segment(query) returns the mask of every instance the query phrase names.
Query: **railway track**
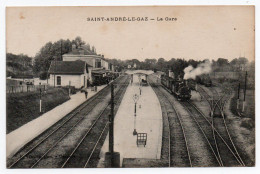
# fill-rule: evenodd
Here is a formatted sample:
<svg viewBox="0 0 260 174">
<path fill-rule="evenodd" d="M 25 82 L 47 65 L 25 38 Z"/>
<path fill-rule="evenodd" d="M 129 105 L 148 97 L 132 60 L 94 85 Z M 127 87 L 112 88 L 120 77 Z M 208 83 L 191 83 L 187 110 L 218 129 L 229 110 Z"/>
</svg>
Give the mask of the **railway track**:
<svg viewBox="0 0 260 174">
<path fill-rule="evenodd" d="M 213 94 L 213 96 L 208 95 L 208 94 L 201 86 L 197 85 L 199 87 L 198 90 L 201 96 L 202 95 L 203 95 L 210 107 L 210 115 L 211 123 L 212 139 L 211 143 L 214 148 L 214 150 L 218 157 L 218 161 L 220 166 L 223 166 L 223 163 L 222 158 L 219 151 L 219 147 L 217 142 L 216 133 L 214 127 L 214 112 L 216 109 L 216 107 L 220 99 L 219 95 L 217 93 L 217 95 L 219 99 L 218 100 L 215 96 L 215 99 Z M 194 106 L 191 106 L 195 108 L 195 110 L 199 110 Z M 203 124 L 206 125 L 208 124 Z M 191 104 L 190 102 L 189 104 Z"/>
<path fill-rule="evenodd" d="M 216 149 L 212 144 L 215 140 L 211 138 L 212 136 L 211 132 L 207 130 L 211 130 L 211 127 L 207 127 L 205 130 L 205 126 L 200 124 L 199 120 L 196 117 L 186 106 L 182 106 L 187 110 L 188 114 L 189 115 L 185 115 L 185 113 L 180 114 L 179 116 L 178 112 L 175 107 L 176 107 L 178 102 L 174 99 L 173 98 L 167 89 L 161 87 L 163 86 L 157 86 L 157 88 L 162 88 L 157 91 L 161 91 L 162 95 L 169 100 L 160 103 L 162 103 L 169 104 L 175 111 L 175 115 L 177 112 L 178 116 L 178 120 L 181 120 L 182 124 L 182 126 L 181 126 L 185 133 L 188 141 L 185 142 L 187 142 L 187 146 L 190 146 L 189 150 L 190 158 L 189 156 L 190 161 L 190 165 L 188 166 L 221 166 L 221 163 L 215 150 Z M 197 125 L 197 130 L 198 130 L 196 134 L 202 134 L 200 140 L 193 141 L 194 139 L 194 133 L 192 133 L 192 129 L 189 128 L 187 122 L 191 122 L 195 123 L 195 128 Z M 206 149 L 202 150 L 209 156 L 205 156 L 203 153 L 193 152 L 197 150 L 199 151 L 199 149 L 193 148 L 197 146 L 196 144 L 201 144 L 200 141 L 204 141 L 204 145 L 200 145 L 202 146 L 196 148 L 200 148 L 204 147 Z M 180 159 L 181 157 L 175 153 L 172 152 L 173 156 L 170 158 L 174 159 L 175 158 Z M 171 142 L 181 141 L 177 139 L 176 140 L 176 135 L 172 136 L 171 137 Z M 174 125 L 170 128 L 172 128 L 171 132 L 178 127 L 180 127 L 180 125 Z M 173 165 L 178 167 L 183 165 L 181 165 L 176 163 L 178 165 Z M 158 98 L 163 98 L 159 96 L 158 96 Z M 169 112 L 171 113 L 171 109 Z"/>
<path fill-rule="evenodd" d="M 227 100 L 228 100 L 229 96 L 228 93 L 230 92 L 226 92 L 222 95 L 218 95 L 220 94 L 213 88 L 210 89 L 212 93 L 211 97 L 202 87 L 198 87 L 200 88 L 199 92 L 207 99 L 208 98 L 212 98 L 212 100 L 207 100 L 207 101 L 211 107 L 210 117 L 211 119 L 211 124 L 210 122 L 209 118 L 208 120 L 201 112 L 201 116 L 212 126 L 212 128 L 214 135 L 216 150 L 223 166 L 245 166 L 245 165 L 241 157 L 238 152 L 236 147 L 230 135 L 228 128 L 226 124 L 225 116 L 223 110 Z M 194 108 L 199 111 L 199 110 L 194 104 L 193 107 Z M 215 114 L 217 109 L 219 112 L 219 114 Z M 220 118 L 217 117 L 220 116 Z M 214 134 L 216 133 L 217 135 Z"/>
<path fill-rule="evenodd" d="M 215 121 L 217 125 L 216 127 L 219 128 L 219 131 L 223 131 L 223 134 L 225 138 L 230 145 L 232 149 L 236 156 L 236 159 L 239 159 L 242 166 L 245 166 L 244 162 L 241 157 L 233 141 L 226 123 L 226 119 L 224 113 L 224 108 L 227 101 L 230 97 L 231 95 L 230 91 L 224 91 L 224 94 L 221 96 L 220 96 L 218 91 L 211 87 L 213 95 L 217 93 L 220 99 L 219 100 L 219 104 L 216 104 L 216 108 L 217 106 L 221 113 L 222 122 L 221 120 L 217 121 Z"/>
<path fill-rule="evenodd" d="M 8 168 L 26 168 L 35 167 L 42 159 L 46 158 L 46 155 L 50 153 L 58 144 L 60 142 L 74 129 L 86 118 L 88 118 L 89 114 L 96 107 L 104 107 L 104 97 L 109 99 L 110 87 L 106 87 L 96 95 L 75 109 L 54 125 L 29 143 L 17 153 L 12 158 L 8 160 Z M 124 82 L 130 81 L 127 75 L 126 77 L 120 77 L 113 82 L 119 86 Z M 125 88 L 117 87 L 116 93 L 119 91 L 124 92 L 121 90 Z"/>
<path fill-rule="evenodd" d="M 168 163 L 168 167 L 192 167 L 192 163 L 189 150 L 188 143 L 183 125 L 178 113 L 165 94 L 161 92 L 158 86 L 150 79 L 149 78 L 149 83 L 157 95 L 161 105 L 164 109 L 166 114 L 166 122 L 168 122 L 168 127 L 169 131 L 167 137 L 168 135 L 168 157 L 167 159 Z"/>
<path fill-rule="evenodd" d="M 241 163 L 241 158 L 237 155 L 236 151 L 234 151 L 232 143 L 227 140 L 226 134 L 222 134 L 224 133 L 215 126 L 217 126 L 214 119 L 214 110 L 216 110 L 216 108 L 223 108 L 223 104 L 226 102 L 222 102 L 223 96 L 218 95 L 215 98 L 209 95 L 208 96 L 205 90 L 204 92 L 204 97 L 208 102 L 211 109 L 211 112 L 210 117 L 205 116 L 197 107 L 190 102 L 180 102 L 182 105 L 188 112 L 190 116 L 194 121 L 200 130 L 204 137 L 204 139 L 207 143 L 212 153 L 215 160 L 215 162 L 213 166 L 244 166 L 242 161 Z M 191 164 L 193 158 L 191 156 Z M 165 101 L 165 103 L 169 103 L 170 99 L 169 102 Z M 171 103 L 172 106 L 175 103 Z"/>
<path fill-rule="evenodd" d="M 62 168 L 77 168 L 96 167 L 97 165 L 98 160 L 90 160 L 93 158 L 93 154 L 95 154 L 97 159 L 98 157 L 99 159 L 99 151 L 95 152 L 97 149 L 97 147 L 100 142 L 101 138 L 104 140 L 108 131 L 108 125 L 109 121 L 108 116 L 110 112 L 110 104 L 108 104 L 102 111 L 99 115 L 98 117 L 92 125 L 84 135 L 79 142 L 72 152 L 70 154 L 66 160 L 62 165 Z M 121 101 L 128 85 L 124 85 L 123 87 L 118 90 L 116 95 L 115 96 L 114 101 L 115 99 L 115 111 L 119 109 L 119 104 Z M 101 148 L 103 143 L 98 146 Z M 97 126 L 98 122 L 101 126 Z"/>
</svg>

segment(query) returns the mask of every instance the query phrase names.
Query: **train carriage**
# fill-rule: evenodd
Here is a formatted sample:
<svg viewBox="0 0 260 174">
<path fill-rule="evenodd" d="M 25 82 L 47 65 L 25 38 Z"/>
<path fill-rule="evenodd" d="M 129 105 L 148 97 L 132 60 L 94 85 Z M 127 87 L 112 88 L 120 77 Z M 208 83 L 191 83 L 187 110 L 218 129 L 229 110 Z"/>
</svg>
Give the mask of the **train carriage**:
<svg viewBox="0 0 260 174">
<path fill-rule="evenodd" d="M 207 87 L 211 87 L 212 86 L 212 82 L 210 76 L 207 74 L 201 76 L 201 81 L 203 85 Z"/>
<path fill-rule="evenodd" d="M 166 76 L 162 76 L 161 78 L 161 82 L 163 86 L 164 86 L 168 89 L 180 100 L 189 100 L 191 97 L 191 91 L 187 84 L 187 82 L 181 79 L 178 79 L 176 80 L 170 77 Z"/>
</svg>

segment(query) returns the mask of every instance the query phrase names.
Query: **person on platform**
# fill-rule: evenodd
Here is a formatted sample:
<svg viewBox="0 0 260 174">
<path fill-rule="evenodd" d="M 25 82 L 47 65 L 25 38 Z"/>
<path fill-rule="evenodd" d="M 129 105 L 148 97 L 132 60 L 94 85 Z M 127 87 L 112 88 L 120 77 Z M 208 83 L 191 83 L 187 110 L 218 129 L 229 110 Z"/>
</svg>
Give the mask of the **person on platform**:
<svg viewBox="0 0 260 174">
<path fill-rule="evenodd" d="M 87 100 L 88 93 L 87 88 L 82 87 L 81 89 L 82 90 L 80 91 L 85 93 L 85 97 Z"/>
<path fill-rule="evenodd" d="M 84 94 L 85 92 L 85 97 L 87 100 L 88 93 L 87 89 L 85 89 Z"/>
</svg>

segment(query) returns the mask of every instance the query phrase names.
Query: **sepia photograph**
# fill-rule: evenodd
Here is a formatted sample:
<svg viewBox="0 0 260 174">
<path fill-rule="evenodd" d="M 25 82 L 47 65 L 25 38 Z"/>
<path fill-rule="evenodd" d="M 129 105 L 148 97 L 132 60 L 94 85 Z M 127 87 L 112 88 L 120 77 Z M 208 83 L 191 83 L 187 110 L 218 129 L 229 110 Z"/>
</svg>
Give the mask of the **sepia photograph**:
<svg viewBox="0 0 260 174">
<path fill-rule="evenodd" d="M 214 5 L 210 6 L 190 5 L 188 6 L 94 6 L 9 6 L 5 8 L 6 26 L 6 63 L 5 67 L 6 125 L 5 135 L 6 143 L 6 170 L 40 168 L 161 168 L 220 167 L 256 167 L 255 143 L 255 10 L 255 5 Z"/>
</svg>

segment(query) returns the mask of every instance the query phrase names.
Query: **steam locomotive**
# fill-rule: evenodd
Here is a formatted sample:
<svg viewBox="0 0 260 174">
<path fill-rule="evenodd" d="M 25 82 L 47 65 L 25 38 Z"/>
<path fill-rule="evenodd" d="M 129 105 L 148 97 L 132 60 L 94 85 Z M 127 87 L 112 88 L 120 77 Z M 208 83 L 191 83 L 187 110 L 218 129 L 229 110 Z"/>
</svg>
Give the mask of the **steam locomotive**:
<svg viewBox="0 0 260 174">
<path fill-rule="evenodd" d="M 205 75 L 197 76 L 196 79 L 197 83 L 199 83 L 206 86 L 207 87 L 211 87 L 212 85 L 212 81 L 209 75 L 207 74 L 203 74 Z"/>
<path fill-rule="evenodd" d="M 165 75 L 161 77 L 161 81 L 162 85 L 172 92 L 177 98 L 179 100 L 183 100 L 181 101 L 188 100 L 191 98 L 191 91 L 187 84 L 187 81 L 184 80 L 180 78 L 174 79 L 168 76 L 165 76 Z"/>
<path fill-rule="evenodd" d="M 196 85 L 197 85 L 196 81 L 192 79 L 188 79 L 187 81 L 188 87 L 192 90 L 196 90 Z"/>
</svg>

